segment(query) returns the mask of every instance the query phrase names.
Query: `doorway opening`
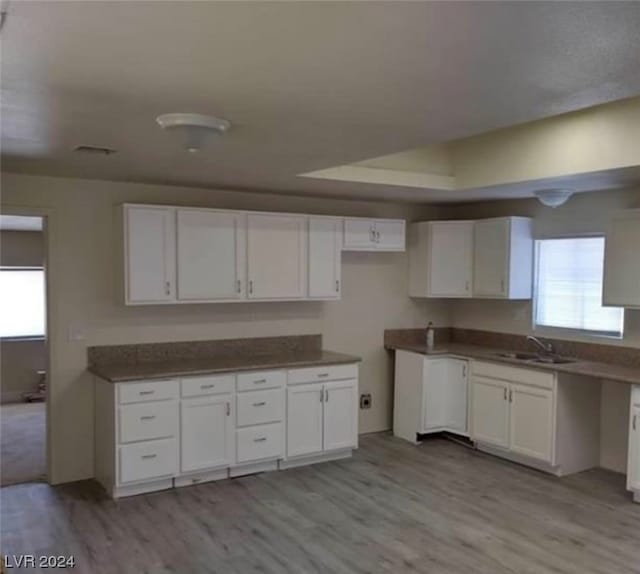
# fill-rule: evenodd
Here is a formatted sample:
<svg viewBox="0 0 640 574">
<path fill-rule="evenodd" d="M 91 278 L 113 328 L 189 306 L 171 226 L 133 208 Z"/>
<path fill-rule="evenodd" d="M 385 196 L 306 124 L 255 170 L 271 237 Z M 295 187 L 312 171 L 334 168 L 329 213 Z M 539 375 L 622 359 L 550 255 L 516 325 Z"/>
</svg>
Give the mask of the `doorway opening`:
<svg viewBox="0 0 640 574">
<path fill-rule="evenodd" d="M 47 308 L 46 232 L 45 217 L 4 215 L 0 216 L 0 486 L 7 486 L 26 482 L 47 481 L 47 376 L 48 362 L 47 339 Z"/>
</svg>

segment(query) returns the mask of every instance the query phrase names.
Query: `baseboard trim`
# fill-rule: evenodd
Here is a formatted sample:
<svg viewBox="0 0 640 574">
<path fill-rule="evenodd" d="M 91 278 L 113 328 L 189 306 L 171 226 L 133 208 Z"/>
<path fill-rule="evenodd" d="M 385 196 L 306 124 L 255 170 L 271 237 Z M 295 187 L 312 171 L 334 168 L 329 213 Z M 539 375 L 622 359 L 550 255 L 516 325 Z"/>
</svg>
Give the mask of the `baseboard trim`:
<svg viewBox="0 0 640 574">
<path fill-rule="evenodd" d="M 343 449 L 341 450 L 332 452 L 313 455 L 304 455 L 297 457 L 279 461 L 279 469 L 283 470 L 316 463 L 333 461 L 351 457 L 353 453 L 353 449 Z"/>
</svg>

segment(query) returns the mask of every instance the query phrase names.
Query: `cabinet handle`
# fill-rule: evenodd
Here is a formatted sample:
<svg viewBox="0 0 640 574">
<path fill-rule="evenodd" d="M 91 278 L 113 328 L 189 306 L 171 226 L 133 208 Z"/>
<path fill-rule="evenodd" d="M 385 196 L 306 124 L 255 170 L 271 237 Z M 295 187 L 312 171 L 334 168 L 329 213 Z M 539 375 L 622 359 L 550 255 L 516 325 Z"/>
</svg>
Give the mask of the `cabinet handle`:
<svg viewBox="0 0 640 574">
<path fill-rule="evenodd" d="M 509 402 L 512 403 L 513 401 L 513 395 L 512 390 L 509 390 Z"/>
<path fill-rule="evenodd" d="M 249 282 L 249 293 L 252 294 L 253 292 L 253 282 L 251 279 Z"/>
<path fill-rule="evenodd" d="M 329 373 L 319 373 L 317 376 L 320 378 L 325 378 L 329 376 Z"/>
<path fill-rule="evenodd" d="M 637 415 L 634 415 L 633 420 L 632 427 L 635 432 L 636 429 L 636 423 Z"/>
<path fill-rule="evenodd" d="M 324 402 L 324 390 L 321 389 L 320 394 L 320 401 L 321 403 Z"/>
<path fill-rule="evenodd" d="M 148 420 L 152 420 L 156 418 L 156 416 L 154 415 L 151 415 L 147 416 L 142 416 L 141 415 L 140 420 L 144 421 Z"/>
<path fill-rule="evenodd" d="M 336 280 L 335 284 L 335 288 L 336 292 L 339 292 L 340 288 L 340 284 L 339 280 Z"/>
<path fill-rule="evenodd" d="M 463 365 L 462 374 L 463 378 L 466 378 L 467 374 L 467 368 L 466 364 Z"/>
<path fill-rule="evenodd" d="M 263 401 L 263 402 L 252 403 L 254 407 L 259 407 L 267 405 L 265 404 L 267 403 Z"/>
<path fill-rule="evenodd" d="M 144 459 L 152 459 L 157 457 L 157 454 L 148 454 L 146 455 L 142 455 L 141 458 Z"/>
<path fill-rule="evenodd" d="M 210 389 L 215 387 L 215 384 L 204 384 L 200 386 L 200 389 L 204 390 L 206 389 Z"/>
<path fill-rule="evenodd" d="M 254 380 L 253 383 L 256 384 L 263 384 L 267 382 L 267 380 L 265 379 L 261 379 L 257 380 Z"/>
<path fill-rule="evenodd" d="M 139 395 L 142 396 L 147 395 L 151 395 L 155 393 L 155 391 L 153 390 L 148 390 L 146 391 L 139 391 Z"/>
<path fill-rule="evenodd" d="M 370 240 L 371 242 L 375 242 L 375 231 L 373 227 L 374 226 L 370 227 L 370 232 L 369 237 L 370 235 Z"/>
<path fill-rule="evenodd" d="M 325 390 L 325 402 L 328 402 L 329 400 L 329 390 L 327 390 L 329 389 Z"/>
<path fill-rule="evenodd" d="M 376 230 L 375 233 L 376 238 L 376 242 L 379 243 L 380 241 L 380 232 Z"/>
<path fill-rule="evenodd" d="M 503 278 L 501 281 L 501 293 L 504 293 L 505 289 L 505 282 Z"/>
<path fill-rule="evenodd" d="M 226 405 L 226 416 L 230 416 L 231 409 L 230 406 L 230 402 L 227 402 Z"/>
<path fill-rule="evenodd" d="M 470 287 L 469 281 L 466 281 L 465 284 L 465 292 L 468 292 L 469 291 L 469 287 Z"/>
<path fill-rule="evenodd" d="M 238 279 L 237 282 L 236 289 L 238 293 L 241 293 L 241 280 Z"/>
<path fill-rule="evenodd" d="M 253 440 L 253 442 L 257 443 L 266 441 L 268 439 L 265 437 L 258 437 Z"/>
<path fill-rule="evenodd" d="M 504 400 L 507 400 L 507 390 L 506 386 L 503 390 L 504 392 L 504 397 L 503 395 Z"/>
<path fill-rule="evenodd" d="M 165 293 L 166 295 L 170 295 L 171 293 L 171 286 L 169 281 L 166 281 L 165 284 Z"/>
</svg>

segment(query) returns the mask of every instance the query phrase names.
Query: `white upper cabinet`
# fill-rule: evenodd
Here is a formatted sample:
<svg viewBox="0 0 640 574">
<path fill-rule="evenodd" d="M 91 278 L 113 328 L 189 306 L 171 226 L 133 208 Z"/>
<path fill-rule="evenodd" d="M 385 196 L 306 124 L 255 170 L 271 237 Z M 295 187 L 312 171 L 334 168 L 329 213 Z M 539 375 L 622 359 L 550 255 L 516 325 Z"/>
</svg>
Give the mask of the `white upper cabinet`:
<svg viewBox="0 0 640 574">
<path fill-rule="evenodd" d="M 175 212 L 173 208 L 149 206 L 149 207 L 136 206 L 127 208 L 124 213 L 125 239 L 125 296 L 127 304 L 161 303 L 174 301 L 176 297 L 176 289 Z"/>
<path fill-rule="evenodd" d="M 228 300 L 244 298 L 246 287 L 245 275 L 246 265 L 246 215 L 241 213 L 209 210 L 189 210 L 179 209 L 177 215 L 177 238 L 178 298 L 182 300 Z"/>
<path fill-rule="evenodd" d="M 618 213 L 614 218 L 606 236 L 603 293 L 603 304 L 607 306 L 615 306 L 633 308 L 640 308 L 640 253 L 638 249 L 640 242 L 640 209 Z"/>
<path fill-rule="evenodd" d="M 476 220 L 474 229 L 473 297 L 519 299 L 530 299 L 532 295 L 533 271 L 533 253 L 532 222 L 530 218 L 515 217 Z"/>
<path fill-rule="evenodd" d="M 416 297 L 452 298 L 466 298 L 472 296 L 473 269 L 473 245 L 474 221 L 438 221 L 411 224 L 409 235 L 409 295 Z"/>
<path fill-rule="evenodd" d="M 342 220 L 338 218 L 322 217 L 309 217 L 308 253 L 309 281 L 308 294 L 310 298 L 327 299 L 339 299 L 341 292 L 341 262 L 342 230 Z"/>
<path fill-rule="evenodd" d="M 307 285 L 307 220 L 306 216 L 279 214 L 249 214 L 248 219 L 248 298 L 253 299 L 293 299 L 306 297 Z"/>
<path fill-rule="evenodd" d="M 344 242 L 343 249 L 349 251 L 405 251 L 405 220 L 389 220 L 358 218 L 344 218 Z"/>
</svg>

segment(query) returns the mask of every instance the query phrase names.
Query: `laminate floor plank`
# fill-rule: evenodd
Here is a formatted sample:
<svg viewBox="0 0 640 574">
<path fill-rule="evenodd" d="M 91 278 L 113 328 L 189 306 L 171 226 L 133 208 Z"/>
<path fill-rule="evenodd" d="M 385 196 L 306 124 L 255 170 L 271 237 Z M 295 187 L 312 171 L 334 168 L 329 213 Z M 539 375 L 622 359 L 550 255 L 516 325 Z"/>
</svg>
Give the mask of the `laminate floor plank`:
<svg viewBox="0 0 640 574">
<path fill-rule="evenodd" d="M 433 438 L 416 447 L 384 433 L 362 437 L 354 458 L 110 501 L 96 483 L 88 481 L 54 487 L 39 483 L 9 486 L 1 489 L 1 545 L 3 554 L 75 555 L 77 573 L 102 574 L 209 574 L 367 574 L 371 573 L 484 574 L 640 574 L 640 508 L 624 489 L 624 476 L 598 469 L 560 479 L 473 450 L 440 438 Z"/>
</svg>

